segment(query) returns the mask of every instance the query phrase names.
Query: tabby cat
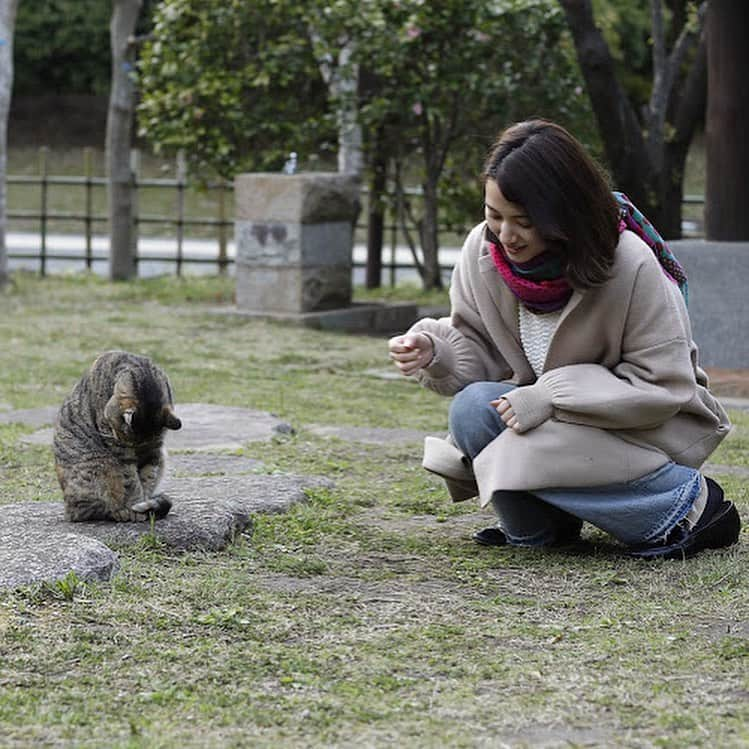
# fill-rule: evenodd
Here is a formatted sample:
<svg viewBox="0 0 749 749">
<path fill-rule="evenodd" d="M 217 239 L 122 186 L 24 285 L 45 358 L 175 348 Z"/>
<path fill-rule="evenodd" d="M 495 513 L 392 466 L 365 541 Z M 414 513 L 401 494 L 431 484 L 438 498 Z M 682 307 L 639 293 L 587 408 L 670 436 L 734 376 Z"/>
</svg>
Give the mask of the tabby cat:
<svg viewBox="0 0 749 749">
<path fill-rule="evenodd" d="M 158 518 L 166 515 L 171 507 L 171 499 L 155 492 L 163 473 L 166 455 L 163 442 L 166 429 L 179 430 L 182 422 L 174 415 L 172 390 L 166 374 L 148 358 L 121 351 L 110 351 L 99 356 L 63 403 L 55 423 L 54 450 L 57 475 L 63 492 L 66 518 L 72 521 L 99 520 L 130 521 L 146 520 L 151 513 Z"/>
</svg>

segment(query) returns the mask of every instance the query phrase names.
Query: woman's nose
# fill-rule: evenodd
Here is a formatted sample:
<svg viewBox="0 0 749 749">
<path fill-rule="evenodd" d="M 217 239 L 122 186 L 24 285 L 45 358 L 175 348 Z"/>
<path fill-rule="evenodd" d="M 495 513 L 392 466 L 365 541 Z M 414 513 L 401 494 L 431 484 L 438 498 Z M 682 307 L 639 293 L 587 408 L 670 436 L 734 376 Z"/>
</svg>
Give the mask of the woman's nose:
<svg viewBox="0 0 749 749">
<path fill-rule="evenodd" d="M 499 240 L 504 244 L 510 244 L 514 237 L 514 233 L 509 225 L 505 222 L 503 222 L 500 227 Z"/>
</svg>

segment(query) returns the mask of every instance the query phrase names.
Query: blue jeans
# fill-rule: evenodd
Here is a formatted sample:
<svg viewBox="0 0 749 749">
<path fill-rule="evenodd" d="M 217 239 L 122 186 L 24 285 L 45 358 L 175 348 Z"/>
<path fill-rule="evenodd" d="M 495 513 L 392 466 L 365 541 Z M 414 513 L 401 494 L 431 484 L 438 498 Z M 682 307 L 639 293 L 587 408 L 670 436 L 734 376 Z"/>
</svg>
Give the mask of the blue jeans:
<svg viewBox="0 0 749 749">
<path fill-rule="evenodd" d="M 671 462 L 652 473 L 627 483 L 574 489 L 541 489 L 533 492 L 499 491 L 492 496 L 492 503 L 503 531 L 512 545 L 534 546 L 560 543 L 577 537 L 584 520 L 629 545 L 653 542 L 665 536 L 689 511 L 701 491 L 701 475 L 697 470 Z M 476 382 L 466 387 L 454 397 L 449 410 L 449 431 L 457 447 L 471 460 L 506 427 L 496 411 L 489 403 L 516 387 L 506 382 Z"/>
</svg>

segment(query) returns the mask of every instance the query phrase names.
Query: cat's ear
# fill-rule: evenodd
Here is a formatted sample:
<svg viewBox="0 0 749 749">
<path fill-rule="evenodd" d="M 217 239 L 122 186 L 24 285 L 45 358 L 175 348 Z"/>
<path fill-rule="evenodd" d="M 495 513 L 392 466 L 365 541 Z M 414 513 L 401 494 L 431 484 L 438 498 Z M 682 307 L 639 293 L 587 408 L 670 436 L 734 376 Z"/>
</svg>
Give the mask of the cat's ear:
<svg viewBox="0 0 749 749">
<path fill-rule="evenodd" d="M 178 430 L 182 427 L 181 421 L 173 412 L 169 406 L 164 409 L 164 424 L 166 428 L 173 430 Z"/>
</svg>

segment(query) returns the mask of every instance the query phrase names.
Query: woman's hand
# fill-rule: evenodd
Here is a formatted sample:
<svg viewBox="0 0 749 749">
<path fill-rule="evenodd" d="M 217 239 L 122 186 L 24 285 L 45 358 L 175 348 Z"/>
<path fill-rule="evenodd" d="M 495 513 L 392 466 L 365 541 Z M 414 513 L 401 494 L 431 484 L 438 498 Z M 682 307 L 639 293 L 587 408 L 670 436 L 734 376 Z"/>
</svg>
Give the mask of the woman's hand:
<svg viewBox="0 0 749 749">
<path fill-rule="evenodd" d="M 430 337 L 422 333 L 415 333 L 390 338 L 388 345 L 390 358 L 403 375 L 410 376 L 430 363 L 434 355 L 433 343 Z"/>
<path fill-rule="evenodd" d="M 521 429 L 516 416 L 509 401 L 504 398 L 500 398 L 489 403 L 496 409 L 505 425 L 518 433 Z"/>
</svg>

